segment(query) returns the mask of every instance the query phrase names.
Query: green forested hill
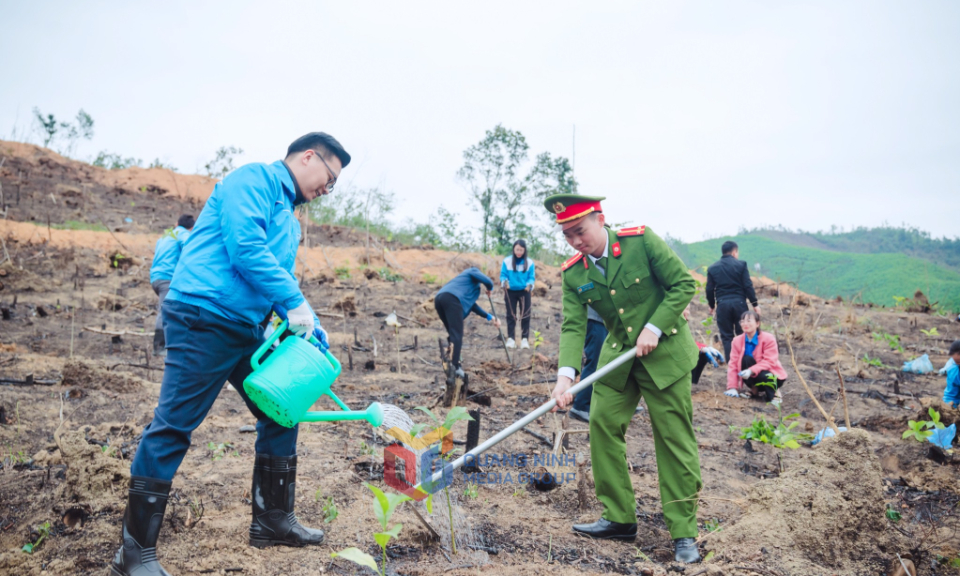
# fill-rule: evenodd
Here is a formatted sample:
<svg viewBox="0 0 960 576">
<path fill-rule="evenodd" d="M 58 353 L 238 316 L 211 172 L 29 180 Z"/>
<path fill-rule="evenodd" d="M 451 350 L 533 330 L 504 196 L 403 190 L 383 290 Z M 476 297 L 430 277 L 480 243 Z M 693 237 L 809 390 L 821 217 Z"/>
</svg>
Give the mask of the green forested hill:
<svg viewBox="0 0 960 576">
<path fill-rule="evenodd" d="M 751 233 L 688 244 L 677 244 L 673 247 L 691 269 L 699 269 L 716 261 L 720 256 L 720 245 L 727 240 L 734 240 L 740 247 L 740 258 L 748 262 L 752 274 L 756 274 L 754 264 L 759 262 L 761 269 L 759 273 L 775 280 L 795 282 L 801 290 L 827 298 L 841 296 L 846 299 L 861 292 L 865 301 L 887 306 L 895 305 L 894 296 L 911 296 L 918 289 L 928 295 L 931 302 L 939 302 L 952 311 L 960 311 L 960 273 L 928 261 L 901 253 L 876 254 L 844 252 L 780 242 L 763 235 Z"/>
</svg>

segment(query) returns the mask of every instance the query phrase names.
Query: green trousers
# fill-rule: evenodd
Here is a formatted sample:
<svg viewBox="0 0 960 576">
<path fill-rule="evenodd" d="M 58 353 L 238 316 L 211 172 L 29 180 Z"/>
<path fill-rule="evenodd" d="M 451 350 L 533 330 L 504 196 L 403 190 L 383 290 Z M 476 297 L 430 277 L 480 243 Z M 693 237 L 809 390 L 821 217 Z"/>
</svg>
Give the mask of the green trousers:
<svg viewBox="0 0 960 576">
<path fill-rule="evenodd" d="M 657 387 L 641 362 L 635 361 L 623 392 L 618 392 L 600 382 L 593 387 L 590 411 L 590 449 L 597 496 L 604 506 L 603 518 L 617 523 L 636 523 L 636 500 L 627 464 L 625 434 L 641 397 L 646 400 L 654 438 L 661 500 L 665 521 L 673 539 L 698 536 L 696 516 L 699 493 L 702 487 L 698 450 L 692 422 L 691 378 L 689 374 L 662 390 Z"/>
</svg>

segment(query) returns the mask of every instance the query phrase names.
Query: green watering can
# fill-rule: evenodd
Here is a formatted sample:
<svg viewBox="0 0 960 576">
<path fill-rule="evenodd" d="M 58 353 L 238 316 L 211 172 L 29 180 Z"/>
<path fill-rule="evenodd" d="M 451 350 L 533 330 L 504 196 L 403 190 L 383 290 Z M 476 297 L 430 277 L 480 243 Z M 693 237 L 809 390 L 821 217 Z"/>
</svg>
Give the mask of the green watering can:
<svg viewBox="0 0 960 576">
<path fill-rule="evenodd" d="M 365 420 L 377 428 L 383 423 L 384 413 L 380 403 L 374 402 L 364 411 L 351 411 L 330 389 L 342 370 L 340 363 L 328 350 L 321 352 L 311 341 L 299 337 L 289 337 L 283 340 L 274 352 L 261 364 L 260 359 L 286 330 L 288 324 L 286 319 L 251 357 L 252 372 L 243 383 L 244 390 L 253 403 L 270 418 L 282 426 L 291 428 L 301 422 L 326 422 L 356 420 Z M 343 411 L 313 412 L 307 410 L 323 395 L 329 395 Z"/>
</svg>

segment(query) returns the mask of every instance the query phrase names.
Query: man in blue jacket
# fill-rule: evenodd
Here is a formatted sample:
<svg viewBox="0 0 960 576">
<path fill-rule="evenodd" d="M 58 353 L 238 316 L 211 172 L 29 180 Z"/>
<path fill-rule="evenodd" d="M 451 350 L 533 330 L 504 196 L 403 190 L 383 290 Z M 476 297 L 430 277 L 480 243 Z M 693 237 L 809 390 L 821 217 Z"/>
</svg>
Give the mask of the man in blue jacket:
<svg viewBox="0 0 960 576">
<path fill-rule="evenodd" d="M 351 159 L 339 142 L 328 134 L 317 132 L 304 135 L 289 146 L 286 159 L 270 164 L 247 164 L 220 181 L 206 203 L 177 264 L 163 308 L 163 328 L 168 349 L 163 380 L 153 420 L 146 428 L 132 463 L 128 504 L 123 519 L 123 544 L 110 567 L 113 576 L 169 576 L 157 560 L 155 548 L 173 477 L 190 445 L 192 431 L 202 422 L 226 381 L 230 381 L 258 420 L 255 462 L 251 495 L 253 515 L 248 540 L 254 547 L 319 545 L 324 532 L 301 526 L 294 513 L 297 427 L 286 429 L 265 416 L 244 393 L 242 383 L 251 371 L 250 357 L 263 341 L 261 323 L 275 305 L 286 308 L 291 331 L 298 335 L 312 333 L 327 347 L 326 335 L 301 292 L 293 272 L 301 231 L 293 208 L 332 191 L 341 171 Z"/>
<path fill-rule="evenodd" d="M 475 267 L 470 267 L 448 282 L 435 296 L 434 303 L 438 314 L 448 334 L 448 340 L 453 346 L 453 355 L 452 360 L 457 376 L 462 378 L 464 374 L 460 362 L 464 324 L 465 318 L 472 312 L 494 323 L 499 328 L 500 321 L 480 307 L 476 302 L 480 295 L 480 285 L 484 286 L 489 296 L 493 287 L 493 281 Z"/>
<path fill-rule="evenodd" d="M 161 238 L 157 241 L 153 260 L 150 271 L 150 278 L 151 286 L 159 298 L 155 325 L 154 346 L 154 355 L 161 354 L 165 345 L 162 328 L 162 305 L 168 291 L 173 274 L 182 252 L 182 248 L 195 224 L 195 218 L 189 214 L 184 214 L 179 217 L 176 228 L 167 230 Z"/>
</svg>

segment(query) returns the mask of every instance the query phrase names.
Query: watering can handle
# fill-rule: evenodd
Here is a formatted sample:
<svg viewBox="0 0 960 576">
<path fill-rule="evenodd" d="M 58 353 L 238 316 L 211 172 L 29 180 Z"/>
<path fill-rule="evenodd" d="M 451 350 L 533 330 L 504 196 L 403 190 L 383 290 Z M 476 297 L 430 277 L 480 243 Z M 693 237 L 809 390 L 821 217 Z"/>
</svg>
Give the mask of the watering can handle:
<svg viewBox="0 0 960 576">
<path fill-rule="evenodd" d="M 273 312 L 277 314 L 280 319 L 286 321 L 288 320 L 287 316 L 286 309 L 281 306 L 275 303 L 272 307 Z M 303 337 L 323 351 L 325 347 L 316 338 L 309 334 L 305 334 Z"/>
<path fill-rule="evenodd" d="M 256 372 L 260 367 L 260 359 L 273 345 L 276 341 L 284 332 L 288 325 L 287 320 L 284 319 L 283 321 L 271 335 L 258 349 L 251 357 L 251 366 Z"/>
</svg>

